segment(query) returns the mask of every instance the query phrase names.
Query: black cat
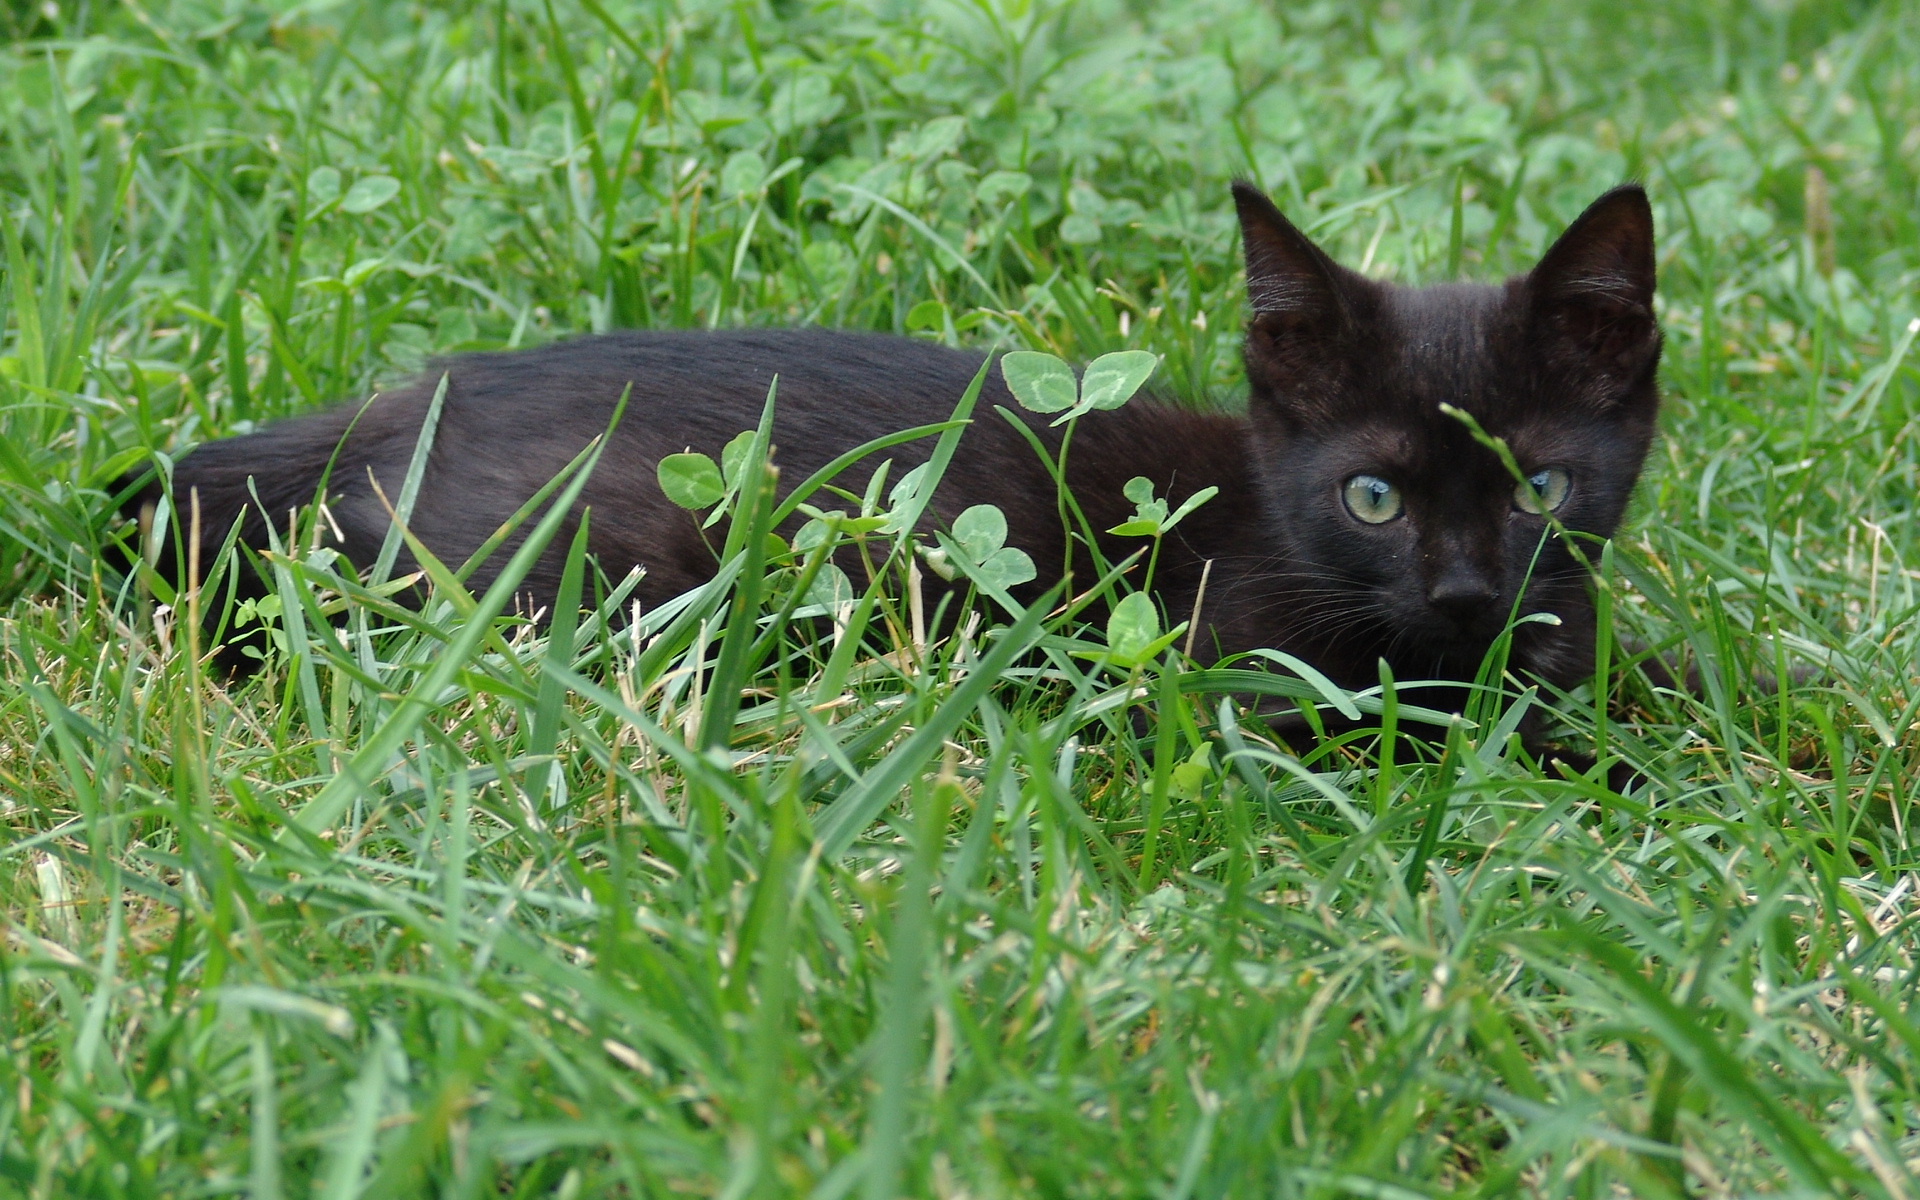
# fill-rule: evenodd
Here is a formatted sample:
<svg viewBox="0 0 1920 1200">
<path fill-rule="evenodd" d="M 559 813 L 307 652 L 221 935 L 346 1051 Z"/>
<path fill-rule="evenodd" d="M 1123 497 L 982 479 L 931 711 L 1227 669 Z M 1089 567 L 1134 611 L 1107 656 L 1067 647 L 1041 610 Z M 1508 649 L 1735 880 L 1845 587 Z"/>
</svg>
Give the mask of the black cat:
<svg viewBox="0 0 1920 1200">
<path fill-rule="evenodd" d="M 1615 532 L 1649 447 L 1657 412 L 1653 221 L 1642 189 L 1624 185 L 1597 199 L 1529 273 L 1497 286 L 1454 284 L 1412 289 L 1368 279 L 1333 263 L 1250 184 L 1235 184 L 1252 312 L 1244 349 L 1251 396 L 1246 416 L 1190 411 L 1145 400 L 1082 418 L 1070 449 L 1069 484 L 1096 530 L 1131 516 L 1122 484 L 1140 474 L 1175 503 L 1210 485 L 1220 490 L 1167 538 L 1154 587 L 1174 620 L 1188 616 L 1206 575 L 1199 646 L 1225 655 L 1267 646 L 1300 656 L 1348 687 L 1373 685 L 1383 658 L 1400 678 L 1470 679 L 1513 614 L 1552 612 L 1559 623 L 1526 622 L 1514 634 L 1512 665 L 1563 687 L 1591 674 L 1594 628 L 1584 569 L 1548 523 L 1603 538 Z M 811 329 L 613 333 L 520 352 L 457 357 L 403 390 L 196 448 L 177 463 L 172 484 L 179 508 L 197 491 L 206 538 L 216 546 L 236 521 L 253 547 L 327 482 L 328 509 L 341 551 L 362 566 L 374 560 L 389 523 L 368 476 L 397 498 L 441 370 L 451 381 L 410 527 L 442 560 L 460 563 L 605 427 L 630 383 L 630 405 L 582 496 L 593 511 L 590 548 L 609 577 L 644 566 L 638 599 L 652 605 L 709 579 L 716 560 L 693 515 L 668 502 L 655 479 L 660 458 L 690 447 L 710 454 L 754 423 L 776 374 L 775 456 L 790 483 L 872 436 L 946 418 L 978 369 L 982 355 L 898 337 Z M 998 504 L 1017 544 L 1041 566 L 1034 590 L 1056 581 L 1066 550 L 1053 481 L 1025 438 L 994 410 L 1017 407 L 994 369 L 928 518 L 944 522 L 975 503 Z M 563 534 L 525 583 L 536 605 L 557 592 Z M 1442 404 L 1461 409 L 1510 448 L 1523 482 Z M 929 439 L 891 451 L 895 476 L 929 456 Z M 1139 547 L 1139 539 L 1118 539 L 1105 551 L 1116 560 Z M 1032 422 L 1051 447 L 1060 433 Z"/>
</svg>

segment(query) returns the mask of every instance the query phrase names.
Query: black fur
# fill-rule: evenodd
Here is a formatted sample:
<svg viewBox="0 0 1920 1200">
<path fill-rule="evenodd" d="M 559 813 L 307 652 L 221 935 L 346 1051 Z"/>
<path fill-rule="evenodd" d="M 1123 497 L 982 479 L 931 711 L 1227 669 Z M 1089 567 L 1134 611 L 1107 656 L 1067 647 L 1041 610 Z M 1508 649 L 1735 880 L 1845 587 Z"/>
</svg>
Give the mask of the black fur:
<svg viewBox="0 0 1920 1200">
<path fill-rule="evenodd" d="M 1221 489 L 1168 539 L 1155 585 L 1175 620 L 1188 615 L 1209 562 L 1200 644 L 1228 654 L 1267 646 L 1299 655 L 1351 687 L 1373 684 L 1382 657 L 1400 678 L 1470 678 L 1526 583 L 1521 611 L 1556 613 L 1560 625 L 1528 624 L 1516 636 L 1514 665 L 1565 686 L 1590 675 L 1594 621 L 1582 568 L 1539 518 L 1515 508 L 1513 477 L 1440 403 L 1455 404 L 1508 443 L 1524 470 L 1558 465 L 1572 473 L 1573 491 L 1558 517 L 1571 529 L 1604 537 L 1614 533 L 1649 446 L 1657 410 L 1652 217 L 1641 189 L 1623 186 L 1598 199 L 1530 273 L 1497 286 L 1406 288 L 1367 279 L 1334 264 L 1249 184 L 1236 185 L 1253 311 L 1245 350 L 1251 397 L 1246 417 L 1192 412 L 1146 400 L 1082 418 L 1070 449 L 1070 484 L 1095 527 L 1104 530 L 1132 514 L 1121 486 L 1141 474 L 1176 503 L 1206 485 Z M 349 559 L 370 564 L 388 527 L 368 474 L 396 498 L 441 370 L 451 381 L 411 527 L 443 560 L 458 564 L 605 426 L 629 383 L 630 405 L 582 497 L 593 511 L 591 548 L 610 577 L 642 564 L 641 603 L 654 604 L 708 579 L 715 559 L 693 516 L 667 502 L 655 480 L 658 460 L 689 447 L 716 456 L 731 436 L 754 425 L 776 374 L 775 456 L 789 484 L 874 435 L 947 418 L 979 366 L 981 355 L 897 337 L 813 329 L 612 333 L 527 351 L 456 357 L 402 390 L 194 449 L 176 465 L 175 496 L 197 491 L 207 538 L 222 537 L 236 519 L 250 545 L 312 497 L 332 460 L 327 505 Z M 932 520 L 946 521 L 975 503 L 1000 505 L 1016 543 L 1041 565 L 1037 589 L 1057 578 L 1065 550 L 1052 481 L 1025 441 L 994 409 L 1018 409 L 995 368 L 936 498 Z M 1359 473 L 1390 479 L 1405 496 L 1405 515 L 1381 526 L 1359 523 L 1341 500 L 1343 483 Z M 525 584 L 537 605 L 557 591 L 563 535 Z M 931 452 L 928 439 L 890 451 L 896 477 Z M 1141 544 L 1115 538 L 1115 558 Z M 1028 418 L 1051 446 L 1059 434 Z"/>
</svg>

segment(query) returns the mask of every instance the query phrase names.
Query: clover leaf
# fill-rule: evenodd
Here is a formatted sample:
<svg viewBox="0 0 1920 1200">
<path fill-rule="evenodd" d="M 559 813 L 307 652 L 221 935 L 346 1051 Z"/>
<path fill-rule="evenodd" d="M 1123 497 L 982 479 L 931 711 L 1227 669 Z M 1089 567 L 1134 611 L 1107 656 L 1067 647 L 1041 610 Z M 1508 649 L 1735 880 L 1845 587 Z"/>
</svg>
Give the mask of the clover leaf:
<svg viewBox="0 0 1920 1200">
<path fill-rule="evenodd" d="M 718 503 L 726 494 L 726 487 L 719 467 L 707 455 L 695 452 L 685 452 L 666 456 L 658 463 L 657 474 L 660 487 L 670 501 L 683 508 L 694 510 L 704 509 Z"/>
</svg>

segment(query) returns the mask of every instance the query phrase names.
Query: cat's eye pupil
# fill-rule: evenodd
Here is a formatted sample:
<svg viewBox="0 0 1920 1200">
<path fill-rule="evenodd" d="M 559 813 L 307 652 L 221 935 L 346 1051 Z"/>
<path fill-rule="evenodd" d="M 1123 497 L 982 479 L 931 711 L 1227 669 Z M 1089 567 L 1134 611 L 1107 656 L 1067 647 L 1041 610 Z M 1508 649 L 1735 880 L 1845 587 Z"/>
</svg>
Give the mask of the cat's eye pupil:
<svg viewBox="0 0 1920 1200">
<path fill-rule="evenodd" d="M 1357 519 L 1368 524 L 1382 524 L 1399 516 L 1403 508 L 1403 502 L 1398 487 L 1380 477 L 1362 474 L 1347 479 L 1343 489 L 1343 496 L 1349 512 Z"/>
<path fill-rule="evenodd" d="M 1515 505 L 1523 511 L 1537 515 L 1557 510 L 1566 502 L 1571 490 L 1571 475 L 1565 468 L 1547 467 L 1531 475 L 1515 489 Z"/>
</svg>

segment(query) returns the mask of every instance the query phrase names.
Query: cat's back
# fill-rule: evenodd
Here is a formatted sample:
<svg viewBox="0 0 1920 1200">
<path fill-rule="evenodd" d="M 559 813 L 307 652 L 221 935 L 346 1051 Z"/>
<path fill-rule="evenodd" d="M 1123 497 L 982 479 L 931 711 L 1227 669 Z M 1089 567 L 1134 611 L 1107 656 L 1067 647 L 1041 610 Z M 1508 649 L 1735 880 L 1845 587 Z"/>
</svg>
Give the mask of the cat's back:
<svg viewBox="0 0 1920 1200">
<path fill-rule="evenodd" d="M 777 424 L 804 443 L 817 433 L 832 441 L 851 432 L 873 437 L 876 421 L 893 428 L 941 420 L 949 415 L 980 366 L 982 354 L 891 335 L 810 328 L 786 329 L 615 331 L 526 349 L 473 353 L 437 360 L 408 382 L 380 389 L 366 402 L 350 402 L 282 421 L 257 432 L 197 447 L 193 454 L 201 471 L 228 457 L 254 464 L 347 440 L 360 456 L 377 460 L 411 450 L 432 400 L 446 382 L 436 444 L 478 451 L 483 457 L 510 456 L 551 444 L 579 445 L 605 431 L 624 396 L 625 408 L 616 441 L 690 444 L 725 438 L 757 424 L 770 390 L 776 390 Z M 990 403 L 1005 400 L 1004 383 L 989 381 Z"/>
<path fill-rule="evenodd" d="M 516 392 L 545 382 L 573 384 L 633 380 L 702 390 L 762 383 L 776 373 L 807 388 L 845 384 L 858 387 L 897 382 L 902 372 L 969 379 L 981 360 L 980 353 L 886 333 L 805 327 L 698 330 L 620 330 L 569 339 L 534 348 L 465 354 L 436 362 L 428 375 L 444 369 L 462 372 L 477 386 L 497 385 Z"/>
<path fill-rule="evenodd" d="M 669 415 L 676 421 L 711 417 L 737 430 L 756 424 L 769 390 L 777 387 L 776 412 L 781 418 L 831 411 L 936 419 L 950 412 L 982 362 L 981 354 L 891 335 L 822 329 L 745 329 L 704 331 L 620 331 L 570 340 L 535 349 L 466 355 L 434 364 L 410 390 L 432 390 L 443 371 L 449 378 L 449 399 L 458 396 L 463 405 L 507 409 L 532 428 L 546 428 L 577 413 L 593 413 L 603 420 L 630 386 L 627 410 L 630 416 Z"/>
<path fill-rule="evenodd" d="M 809 467 L 880 434 L 948 418 L 979 368 L 983 354 L 892 335 L 812 328 L 709 330 L 628 330 L 581 337 L 533 348 L 465 354 L 435 361 L 409 382 L 241 436 L 203 444 L 185 456 L 176 480 L 241 504 L 244 490 L 265 487 L 273 509 L 308 497 L 323 470 L 352 489 L 370 470 L 382 477 L 406 470 L 435 395 L 446 389 L 433 441 L 432 468 L 455 471 L 474 495 L 493 488 L 503 503 L 541 484 L 591 440 L 612 428 L 609 462 L 649 476 L 657 459 L 688 447 L 715 454 L 734 434 L 757 426 L 770 391 L 775 391 L 776 436 L 790 465 Z M 998 376 L 989 379 L 980 408 L 1012 402 Z"/>
<path fill-rule="evenodd" d="M 983 355 L 892 335 L 820 329 L 745 329 L 702 331 L 617 331 L 524 350 L 471 354 L 435 362 L 412 383 L 377 396 L 358 419 L 355 457 L 391 465 L 408 455 L 443 376 L 447 391 L 435 440 L 435 459 L 460 461 L 483 477 L 500 481 L 528 470 L 548 473 L 609 427 L 623 396 L 626 404 L 608 449 L 614 460 L 640 467 L 688 447 L 715 454 L 733 435 L 757 425 L 770 391 L 775 393 L 775 436 L 792 465 L 816 466 L 826 458 L 883 433 L 946 419 L 979 369 Z M 995 377 L 981 406 L 1012 402 Z"/>
</svg>

